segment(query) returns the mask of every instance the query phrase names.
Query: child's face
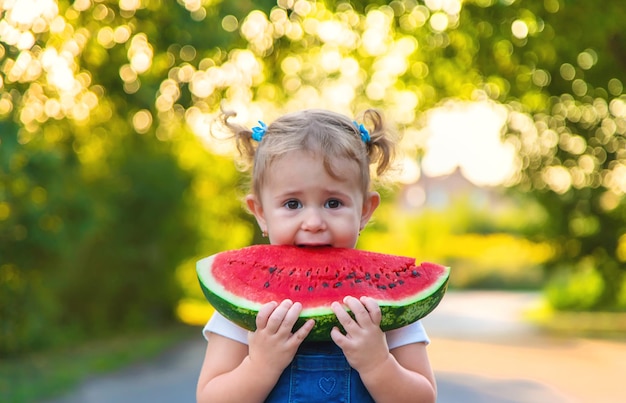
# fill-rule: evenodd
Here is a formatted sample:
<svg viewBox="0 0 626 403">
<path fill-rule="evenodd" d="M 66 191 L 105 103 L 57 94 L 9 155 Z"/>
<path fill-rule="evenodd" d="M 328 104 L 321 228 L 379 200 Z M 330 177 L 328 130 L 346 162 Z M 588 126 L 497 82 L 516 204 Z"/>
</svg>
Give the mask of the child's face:
<svg viewBox="0 0 626 403">
<path fill-rule="evenodd" d="M 380 201 L 379 195 L 374 191 L 364 195 L 359 181 L 360 175 L 357 164 L 347 159 L 336 161 L 333 168 L 342 178 L 333 178 L 324 168 L 322 158 L 312 153 L 301 151 L 294 151 L 274 161 L 267 170 L 263 188 L 258 196 L 249 195 L 247 199 L 248 206 L 256 218 L 262 230 L 267 231 L 271 244 L 306 246 L 327 246 L 353 248 L 356 244 L 359 232 L 367 223 Z"/>
</svg>

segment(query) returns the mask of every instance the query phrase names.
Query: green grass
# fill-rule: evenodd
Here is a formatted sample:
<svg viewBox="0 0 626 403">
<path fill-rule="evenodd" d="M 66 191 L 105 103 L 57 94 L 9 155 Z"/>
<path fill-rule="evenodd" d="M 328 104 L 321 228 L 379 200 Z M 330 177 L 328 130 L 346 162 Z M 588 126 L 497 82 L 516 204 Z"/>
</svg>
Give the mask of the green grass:
<svg viewBox="0 0 626 403">
<path fill-rule="evenodd" d="M 0 397 L 1 402 L 23 403 L 32 402 L 65 394 L 88 377 L 113 371 L 128 365 L 152 358 L 185 339 L 198 335 L 200 331 L 196 327 L 178 326 L 173 328 L 146 334 L 136 334 L 121 336 L 112 339 L 90 342 L 66 349 L 34 353 L 18 358 L 0 360 Z"/>
</svg>

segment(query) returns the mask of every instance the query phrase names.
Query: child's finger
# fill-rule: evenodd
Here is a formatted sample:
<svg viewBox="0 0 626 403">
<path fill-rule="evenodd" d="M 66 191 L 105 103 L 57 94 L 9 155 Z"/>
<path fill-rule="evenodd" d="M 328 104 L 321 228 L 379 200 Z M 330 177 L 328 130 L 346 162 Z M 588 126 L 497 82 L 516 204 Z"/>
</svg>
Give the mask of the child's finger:
<svg viewBox="0 0 626 403">
<path fill-rule="evenodd" d="M 272 333 L 276 333 L 280 327 L 284 320 L 285 316 L 294 303 L 290 300 L 286 299 L 281 302 L 274 310 L 269 317 L 267 321 L 266 329 Z"/>
<path fill-rule="evenodd" d="M 313 328 L 314 328 L 315 322 L 314 320 L 310 319 L 305 322 L 293 335 L 296 341 L 297 340 L 299 345 L 305 338 L 306 338 Z"/>
<path fill-rule="evenodd" d="M 372 322 L 373 320 L 368 311 L 364 305 L 361 301 L 351 296 L 344 297 L 344 302 L 349 309 L 353 312 L 355 319 L 358 323 L 358 324 L 362 326 Z"/>
<path fill-rule="evenodd" d="M 271 302 L 264 304 L 260 309 L 256 317 L 256 325 L 257 329 L 264 329 L 267 325 L 268 320 L 270 316 L 275 309 L 279 303 L 272 301 Z"/>
<path fill-rule="evenodd" d="M 338 346 L 343 349 L 344 343 L 344 339 L 345 341 L 346 337 L 343 333 L 342 334 L 338 327 L 333 327 L 330 334 L 331 338 L 335 343 Z"/>
<path fill-rule="evenodd" d="M 354 331 L 360 326 L 348 313 L 345 309 L 344 306 L 337 302 L 333 302 L 331 305 L 331 308 L 335 314 L 339 322 L 347 333 Z"/>
<path fill-rule="evenodd" d="M 372 321 L 375 325 L 379 326 L 381 322 L 382 318 L 382 313 L 379 305 L 377 301 L 370 297 L 364 296 L 360 298 L 361 302 L 367 310 Z"/>
<path fill-rule="evenodd" d="M 290 306 L 285 315 L 281 324 L 280 329 L 287 333 L 291 333 L 292 329 L 296 322 L 302 309 L 301 303 L 295 302 Z"/>
</svg>

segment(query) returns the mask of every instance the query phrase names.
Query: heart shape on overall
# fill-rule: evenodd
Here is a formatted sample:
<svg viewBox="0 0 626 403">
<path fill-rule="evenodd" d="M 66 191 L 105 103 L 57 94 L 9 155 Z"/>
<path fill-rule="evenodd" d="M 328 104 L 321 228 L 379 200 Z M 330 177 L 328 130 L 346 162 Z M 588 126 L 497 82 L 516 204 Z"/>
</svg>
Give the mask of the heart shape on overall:
<svg viewBox="0 0 626 403">
<path fill-rule="evenodd" d="M 321 377 L 319 381 L 319 386 L 322 391 L 328 395 L 330 395 L 334 389 L 335 385 L 336 385 L 336 381 L 334 377 L 326 378 L 328 377 Z"/>
</svg>

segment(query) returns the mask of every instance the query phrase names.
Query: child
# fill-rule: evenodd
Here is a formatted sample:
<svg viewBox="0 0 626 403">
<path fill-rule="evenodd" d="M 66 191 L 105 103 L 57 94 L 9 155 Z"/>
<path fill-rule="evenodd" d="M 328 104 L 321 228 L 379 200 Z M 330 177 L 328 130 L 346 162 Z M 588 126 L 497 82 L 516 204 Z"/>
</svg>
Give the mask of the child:
<svg viewBox="0 0 626 403">
<path fill-rule="evenodd" d="M 335 327 L 331 333 L 332 342 L 322 343 L 302 342 L 315 324 L 310 320 L 292 334 L 292 329 L 302 308 L 300 302 L 287 300 L 270 302 L 263 306 L 257 315 L 255 332 L 248 332 L 215 313 L 203 331 L 208 342 L 197 388 L 197 402 L 394 402 L 435 402 L 436 387 L 426 350 L 428 339 L 420 322 L 384 334 L 380 328 L 381 312 L 374 299 L 355 295 L 333 303 L 332 309 L 345 330 L 345 334 Z M 373 110 L 366 111 L 364 117 L 372 131 L 342 115 L 324 110 L 307 110 L 282 116 L 268 127 L 263 123 L 251 130 L 229 122 L 227 113 L 223 123 L 235 133 L 239 150 L 252 164 L 252 191 L 246 198 L 247 205 L 270 244 L 355 248 L 358 236 L 381 201 L 379 194 L 370 190 L 370 165 L 374 165 L 379 175 L 387 170 L 392 160 L 394 145 L 383 125 L 381 114 Z M 354 313 L 355 320 L 346 312 L 346 307 Z"/>
</svg>

